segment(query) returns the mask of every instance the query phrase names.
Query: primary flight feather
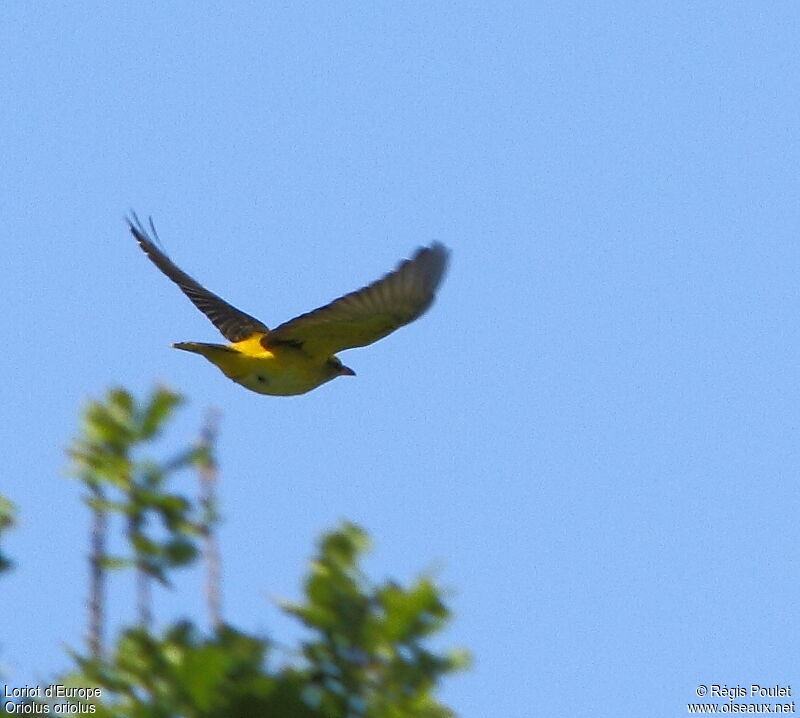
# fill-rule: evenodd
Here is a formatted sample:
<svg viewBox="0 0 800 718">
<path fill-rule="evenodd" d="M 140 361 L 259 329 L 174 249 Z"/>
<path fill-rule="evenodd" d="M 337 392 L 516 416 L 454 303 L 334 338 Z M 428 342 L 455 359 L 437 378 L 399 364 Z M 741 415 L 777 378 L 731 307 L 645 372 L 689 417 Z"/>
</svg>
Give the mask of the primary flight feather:
<svg viewBox="0 0 800 718">
<path fill-rule="evenodd" d="M 334 355 L 339 351 L 371 344 L 422 315 L 431 305 L 446 268 L 449 252 L 440 242 L 418 249 L 412 257 L 400 263 L 395 270 L 369 285 L 339 298 L 324 306 L 290 320 L 271 330 L 259 320 L 236 308 L 205 288 L 175 265 L 156 244 L 158 237 L 151 219 L 149 235 L 134 213 L 128 223 L 131 233 L 150 260 L 203 312 L 230 343 L 226 345 L 194 342 L 174 343 L 176 348 L 202 355 L 232 380 L 257 393 L 283 396 L 303 394 L 338 376 L 355 374 Z"/>
</svg>

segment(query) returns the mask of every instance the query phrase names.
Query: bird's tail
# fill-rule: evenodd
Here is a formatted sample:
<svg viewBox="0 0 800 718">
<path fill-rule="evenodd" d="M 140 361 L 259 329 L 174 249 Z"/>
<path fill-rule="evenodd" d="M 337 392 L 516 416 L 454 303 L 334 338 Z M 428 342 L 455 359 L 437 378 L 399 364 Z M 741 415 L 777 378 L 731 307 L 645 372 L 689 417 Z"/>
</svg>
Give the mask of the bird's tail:
<svg viewBox="0 0 800 718">
<path fill-rule="evenodd" d="M 180 342 L 172 345 L 174 348 L 198 354 L 202 356 L 221 370 L 228 377 L 236 381 L 240 380 L 243 370 L 241 353 L 228 346 L 217 344 L 193 342 Z"/>
<path fill-rule="evenodd" d="M 190 342 L 180 342 L 172 345 L 174 348 L 190 352 L 199 354 L 212 361 L 214 358 L 226 356 L 232 353 L 237 354 L 236 350 L 224 345 L 210 343 Z"/>
</svg>

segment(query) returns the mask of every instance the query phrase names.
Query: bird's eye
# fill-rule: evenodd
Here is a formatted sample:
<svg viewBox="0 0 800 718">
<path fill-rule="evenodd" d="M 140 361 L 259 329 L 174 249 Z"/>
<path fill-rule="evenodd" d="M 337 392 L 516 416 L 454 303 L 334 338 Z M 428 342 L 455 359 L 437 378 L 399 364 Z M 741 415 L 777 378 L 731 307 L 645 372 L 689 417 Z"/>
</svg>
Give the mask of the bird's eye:
<svg viewBox="0 0 800 718">
<path fill-rule="evenodd" d="M 265 377 L 261 375 L 257 375 L 256 378 L 258 382 L 262 383 L 266 383 L 266 381 L 267 381 Z"/>
</svg>

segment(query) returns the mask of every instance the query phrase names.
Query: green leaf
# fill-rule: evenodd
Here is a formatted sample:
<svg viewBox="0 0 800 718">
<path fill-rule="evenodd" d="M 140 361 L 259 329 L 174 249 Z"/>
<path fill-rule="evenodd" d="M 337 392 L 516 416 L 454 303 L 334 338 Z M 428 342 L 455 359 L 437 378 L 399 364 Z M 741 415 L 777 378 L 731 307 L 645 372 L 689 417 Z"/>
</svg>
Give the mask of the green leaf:
<svg viewBox="0 0 800 718">
<path fill-rule="evenodd" d="M 151 439 L 159 433 L 164 423 L 168 420 L 175 408 L 184 401 L 182 396 L 163 387 L 159 387 L 154 391 L 145 407 L 140 410 L 139 429 L 139 436 L 143 439 Z"/>
<path fill-rule="evenodd" d="M 107 556 L 102 558 L 98 561 L 102 567 L 111 570 L 118 570 L 131 567 L 136 563 L 133 560 L 114 556 Z"/>
<path fill-rule="evenodd" d="M 174 567 L 181 566 L 191 563 L 198 556 L 198 549 L 194 542 L 182 537 L 177 537 L 165 543 L 163 548 L 164 556 L 169 565 Z"/>
</svg>

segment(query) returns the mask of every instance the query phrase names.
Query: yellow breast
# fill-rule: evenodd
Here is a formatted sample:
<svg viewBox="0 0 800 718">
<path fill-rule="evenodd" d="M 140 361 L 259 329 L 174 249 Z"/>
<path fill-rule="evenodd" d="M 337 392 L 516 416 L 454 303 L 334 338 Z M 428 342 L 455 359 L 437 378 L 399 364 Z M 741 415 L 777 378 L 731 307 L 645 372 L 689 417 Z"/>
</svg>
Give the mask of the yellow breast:
<svg viewBox="0 0 800 718">
<path fill-rule="evenodd" d="M 284 396 L 302 394 L 307 392 L 332 378 L 324 369 L 324 363 L 317 359 L 313 359 L 293 348 L 271 351 L 264 348 L 255 336 L 237 343 L 232 344 L 230 348 L 235 350 L 213 358 L 206 357 L 215 364 L 232 380 L 253 391 L 262 394 Z"/>
</svg>

